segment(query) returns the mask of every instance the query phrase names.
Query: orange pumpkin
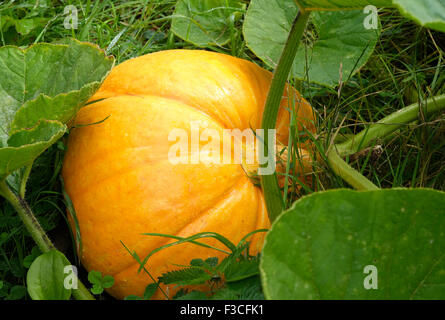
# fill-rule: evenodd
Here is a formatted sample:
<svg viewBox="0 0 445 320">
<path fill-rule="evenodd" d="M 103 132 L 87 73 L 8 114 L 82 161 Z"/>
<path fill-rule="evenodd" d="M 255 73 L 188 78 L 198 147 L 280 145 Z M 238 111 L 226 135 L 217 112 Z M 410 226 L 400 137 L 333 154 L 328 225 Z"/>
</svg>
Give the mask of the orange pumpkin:
<svg viewBox="0 0 445 320">
<path fill-rule="evenodd" d="M 63 168 L 63 175 L 66 190 L 73 203 L 78 221 L 82 243 L 81 259 L 87 270 L 98 270 L 115 278 L 115 285 L 107 291 L 119 300 L 130 294 L 142 295 L 147 284 L 154 282 L 145 272 L 137 273 L 139 265 L 123 246 L 133 250 L 143 259 L 150 251 L 172 241 L 166 238 L 142 235 L 144 233 L 160 233 L 185 237 L 204 231 L 218 232 L 237 244 L 241 238 L 251 231 L 269 226 L 262 190 L 254 185 L 240 164 L 172 164 L 168 157 L 173 142 L 168 140 L 169 132 L 178 128 L 190 133 L 192 121 L 202 123 L 218 132 L 230 128 L 249 129 L 260 128 L 263 108 L 272 77 L 271 73 L 248 61 L 222 54 L 198 50 L 169 50 L 146 55 L 126 61 L 113 69 L 91 101 L 104 99 L 81 108 L 75 120 L 75 125 L 82 125 L 71 130 Z M 182 244 L 158 252 L 147 261 L 146 268 L 155 279 L 163 273 L 188 263 L 194 258 L 224 257 L 223 253 L 191 244 Z M 287 145 L 289 115 L 286 110 L 289 106 L 288 92 L 292 91 L 299 102 L 295 105 L 297 118 L 308 127 L 313 128 L 313 113 L 309 104 L 294 90 L 287 86 L 277 123 L 277 140 Z M 264 234 L 256 234 L 251 239 L 251 253 L 257 253 L 261 248 Z M 215 239 L 206 239 L 205 243 L 224 248 Z M 175 287 L 164 288 L 172 296 L 176 291 Z M 164 298 L 159 291 L 154 298 Z"/>
</svg>

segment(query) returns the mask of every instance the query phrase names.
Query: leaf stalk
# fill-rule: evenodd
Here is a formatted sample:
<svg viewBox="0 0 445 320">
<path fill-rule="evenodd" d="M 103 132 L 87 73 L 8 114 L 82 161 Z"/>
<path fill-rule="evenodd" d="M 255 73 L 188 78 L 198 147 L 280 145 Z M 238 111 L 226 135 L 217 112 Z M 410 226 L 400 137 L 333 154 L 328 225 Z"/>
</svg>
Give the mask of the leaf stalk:
<svg viewBox="0 0 445 320">
<path fill-rule="evenodd" d="M 262 128 L 266 133 L 264 136 L 264 145 L 268 147 L 268 130 L 275 128 L 280 104 L 285 86 L 287 80 L 294 60 L 310 15 L 310 11 L 299 10 L 293 24 L 286 43 L 277 66 L 274 73 L 270 89 L 266 101 L 262 121 Z M 276 173 L 269 175 L 261 175 L 261 184 L 264 194 L 267 209 L 270 221 L 273 222 L 284 209 L 284 204 L 277 178 Z M 268 151 L 268 161 L 276 161 L 273 158 L 273 152 Z"/>
<path fill-rule="evenodd" d="M 0 182 L 0 195 L 10 202 L 10 203 L 17 212 L 25 227 L 43 254 L 51 250 L 56 249 L 54 245 L 51 241 L 33 213 L 29 205 L 24 198 L 15 194 L 7 184 L 5 180 Z M 78 300 L 95 300 L 89 291 L 79 279 L 77 289 L 72 290 L 73 296 Z"/>
</svg>

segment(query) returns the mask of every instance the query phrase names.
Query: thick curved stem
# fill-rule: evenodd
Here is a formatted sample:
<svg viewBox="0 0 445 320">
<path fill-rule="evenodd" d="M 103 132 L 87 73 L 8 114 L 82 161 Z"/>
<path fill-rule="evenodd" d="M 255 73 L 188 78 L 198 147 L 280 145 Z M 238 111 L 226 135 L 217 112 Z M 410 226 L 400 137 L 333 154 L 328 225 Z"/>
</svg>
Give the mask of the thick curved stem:
<svg viewBox="0 0 445 320">
<path fill-rule="evenodd" d="M 264 146 L 268 146 L 269 144 L 267 131 L 275 128 L 280 104 L 287 79 L 300 43 L 309 18 L 310 12 L 300 10 L 295 19 L 285 46 L 274 74 L 269 92 L 266 101 L 262 122 L 262 129 L 264 129 Z M 269 175 L 261 175 L 261 184 L 264 194 L 267 209 L 270 221 L 273 222 L 277 216 L 281 213 L 284 208 L 283 198 L 278 183 L 276 173 Z M 268 150 L 268 163 L 275 160 L 274 153 Z"/>
<path fill-rule="evenodd" d="M 26 189 L 26 185 L 32 169 L 32 165 L 33 165 L 32 163 L 25 167 L 23 175 L 21 181 L 20 186 L 19 195 L 21 198 L 25 198 Z"/>
<path fill-rule="evenodd" d="M 350 138 L 346 141 L 336 146 L 337 151 L 341 156 L 345 156 L 353 154 L 372 145 L 375 140 L 382 138 L 390 134 L 409 123 L 417 119 L 421 108 L 424 114 L 429 114 L 437 112 L 441 110 L 445 110 L 445 95 L 434 97 L 427 100 L 422 103 L 416 103 L 399 110 L 384 118 L 376 123 L 371 125 L 356 135 Z"/>
<path fill-rule="evenodd" d="M 416 103 L 395 112 L 367 128 L 361 132 L 342 143 L 334 146 L 327 154 L 328 162 L 333 171 L 356 189 L 361 190 L 373 190 L 378 188 L 374 184 L 346 163 L 341 157 L 353 154 L 370 146 L 377 139 L 385 138 L 403 126 L 414 121 L 418 118 L 421 107 L 424 114 L 431 114 L 445 109 L 445 95 L 431 98 L 422 103 Z"/>
<path fill-rule="evenodd" d="M 39 248 L 41 252 L 44 253 L 56 248 L 55 247 L 33 214 L 31 209 L 25 200 L 15 194 L 8 186 L 5 181 L 0 183 L 0 193 L 4 198 L 8 200 L 17 212 L 20 218 L 24 224 L 27 230 Z"/>
<path fill-rule="evenodd" d="M 12 191 L 4 180 L 0 182 L 0 194 L 7 200 L 8 200 L 17 212 L 25 227 L 39 248 L 43 253 L 47 252 L 56 248 L 47 235 L 36 218 L 28 204 L 23 198 L 17 195 Z M 87 288 L 78 280 L 78 289 L 71 291 L 74 297 L 79 300 L 95 300 Z"/>
<path fill-rule="evenodd" d="M 341 158 L 335 149 L 335 146 L 327 153 L 327 157 L 329 165 L 334 172 L 353 187 L 358 190 L 375 190 L 380 189 L 369 180 L 348 164 Z"/>
</svg>

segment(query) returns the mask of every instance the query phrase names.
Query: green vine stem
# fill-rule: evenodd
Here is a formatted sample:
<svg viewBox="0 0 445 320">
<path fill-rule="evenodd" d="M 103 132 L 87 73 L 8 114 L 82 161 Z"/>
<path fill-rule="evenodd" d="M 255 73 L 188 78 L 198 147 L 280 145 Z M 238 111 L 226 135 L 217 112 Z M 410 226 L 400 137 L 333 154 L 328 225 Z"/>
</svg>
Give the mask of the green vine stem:
<svg viewBox="0 0 445 320">
<path fill-rule="evenodd" d="M 341 144 L 335 145 L 327 152 L 327 156 L 328 162 L 333 171 L 352 186 L 358 190 L 373 190 L 379 188 L 370 181 L 346 163 L 341 156 L 348 156 L 360 151 L 372 145 L 377 139 L 381 139 L 386 137 L 403 126 L 415 121 L 418 117 L 421 109 L 424 114 L 431 114 L 445 109 L 445 95 L 441 95 L 427 100 L 423 102 L 413 104 L 393 113 L 374 124 L 370 126 Z"/>
<path fill-rule="evenodd" d="M 327 156 L 328 162 L 332 170 L 339 176 L 353 187 L 358 190 L 374 190 L 379 189 L 378 187 L 352 167 L 343 160 L 334 148 L 332 148 L 328 151 Z"/>
<path fill-rule="evenodd" d="M 32 169 L 33 163 L 32 163 L 25 167 L 21 181 L 19 193 L 19 195 L 21 198 L 25 198 L 27 180 L 28 180 L 30 174 Z"/>
<path fill-rule="evenodd" d="M 27 202 L 20 196 L 14 193 L 4 180 L 0 182 L 0 195 L 10 202 L 11 204 L 17 212 L 25 227 L 39 248 L 43 253 L 47 252 L 56 248 L 47 235 L 36 218 Z M 79 279 L 78 284 L 78 289 L 71 291 L 74 297 L 79 300 L 95 300 L 89 291 Z"/>
<path fill-rule="evenodd" d="M 275 129 L 279 108 L 286 82 L 289 74 L 310 15 L 309 11 L 300 10 L 297 14 L 292 26 L 291 30 L 277 66 L 275 70 L 270 89 L 266 101 L 262 121 L 262 129 L 264 129 L 264 145 L 268 147 L 268 130 Z M 269 175 L 261 175 L 261 184 L 264 194 L 267 209 L 270 221 L 273 222 L 277 216 L 281 213 L 284 208 L 283 200 L 277 179 L 276 173 Z M 272 152 L 268 152 L 268 161 L 276 161 L 273 156 Z"/>
<path fill-rule="evenodd" d="M 378 139 L 383 138 L 404 126 L 418 119 L 420 109 L 421 107 L 424 114 L 431 114 L 445 109 L 445 95 L 439 95 L 441 96 L 434 97 L 420 103 L 416 103 L 408 106 L 393 113 L 374 124 L 370 125 L 370 126 L 351 138 L 335 147 L 340 156 L 345 156 L 353 154 L 372 145 L 372 143 Z"/>
</svg>

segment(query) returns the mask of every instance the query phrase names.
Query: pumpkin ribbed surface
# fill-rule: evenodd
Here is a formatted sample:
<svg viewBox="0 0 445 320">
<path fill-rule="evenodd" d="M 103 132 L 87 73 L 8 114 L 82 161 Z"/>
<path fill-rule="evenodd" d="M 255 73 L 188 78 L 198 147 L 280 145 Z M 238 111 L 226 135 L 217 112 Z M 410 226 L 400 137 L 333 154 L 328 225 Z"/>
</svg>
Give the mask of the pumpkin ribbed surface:
<svg viewBox="0 0 445 320">
<path fill-rule="evenodd" d="M 87 270 L 97 270 L 115 277 L 115 285 L 107 291 L 118 299 L 131 294 L 142 295 L 147 284 L 154 282 L 145 272 L 137 273 L 139 265 L 127 251 L 123 244 L 143 258 L 152 250 L 172 240 L 166 238 L 142 235 L 142 233 L 161 233 L 185 237 L 203 231 L 218 232 L 236 244 L 243 236 L 256 229 L 269 227 L 262 191 L 252 183 L 240 164 L 171 164 L 168 155 L 172 142 L 167 139 L 172 129 L 182 129 L 190 133 L 192 122 L 198 122 L 213 130 L 259 128 L 265 101 L 272 78 L 271 73 L 248 61 L 222 54 L 198 50 L 169 50 L 150 54 L 129 60 L 115 67 L 91 100 L 104 99 L 81 108 L 75 120 L 75 128 L 71 130 L 63 168 L 63 175 L 66 190 L 73 203 L 78 221 L 82 243 L 81 260 Z M 146 268 L 155 278 L 178 265 L 187 265 L 192 258 L 224 257 L 224 253 L 190 244 L 182 244 L 158 252 L 149 259 Z M 285 93 L 277 123 L 277 140 L 287 144 L 289 116 L 287 110 L 289 101 Z M 296 105 L 297 117 L 308 127 L 312 127 L 312 110 L 308 103 L 293 91 L 300 100 Z M 264 234 L 258 234 L 252 237 L 251 253 L 260 251 Z M 206 238 L 203 242 L 222 248 L 220 242 Z M 173 286 L 167 289 L 171 296 L 175 293 Z M 158 291 L 155 298 L 164 298 Z"/>
</svg>

